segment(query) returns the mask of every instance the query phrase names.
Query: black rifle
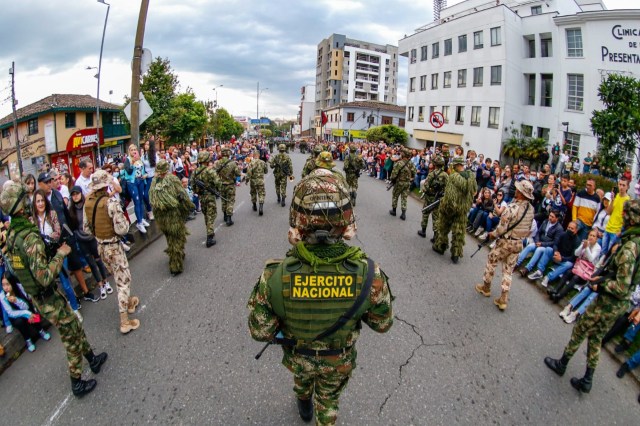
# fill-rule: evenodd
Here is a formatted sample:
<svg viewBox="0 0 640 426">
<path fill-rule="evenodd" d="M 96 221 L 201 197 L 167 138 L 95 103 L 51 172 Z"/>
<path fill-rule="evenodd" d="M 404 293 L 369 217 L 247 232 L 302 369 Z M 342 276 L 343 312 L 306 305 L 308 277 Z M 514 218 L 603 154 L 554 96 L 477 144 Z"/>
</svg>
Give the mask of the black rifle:
<svg viewBox="0 0 640 426">
<path fill-rule="evenodd" d="M 519 219 L 517 222 L 507 228 L 507 229 L 501 236 L 496 239 L 496 243 L 502 236 L 503 235 L 505 235 L 517 227 L 527 214 L 529 209 L 531 206 L 531 204 L 527 202 L 527 206 L 523 215 Z M 477 249 L 470 257 L 471 258 L 476 254 L 486 245 L 490 243 L 489 233 L 487 236 L 486 240 L 481 243 L 478 244 L 478 248 Z"/>
<path fill-rule="evenodd" d="M 406 160 L 405 163 L 400 170 L 396 176 L 396 179 L 392 180 L 391 181 L 386 188 L 387 192 L 388 191 L 396 184 L 397 180 L 398 177 L 404 168 L 409 164 L 410 160 Z"/>
<path fill-rule="evenodd" d="M 198 179 L 194 179 L 193 181 L 196 186 L 204 191 L 216 196 L 225 201 L 229 201 L 221 195 L 217 190 L 208 186 L 202 181 Z"/>
<path fill-rule="evenodd" d="M 444 195 L 444 191 L 441 191 L 436 194 L 436 200 L 433 202 L 424 207 L 423 206 L 422 212 L 425 213 L 430 213 L 438 207 Z"/>
</svg>

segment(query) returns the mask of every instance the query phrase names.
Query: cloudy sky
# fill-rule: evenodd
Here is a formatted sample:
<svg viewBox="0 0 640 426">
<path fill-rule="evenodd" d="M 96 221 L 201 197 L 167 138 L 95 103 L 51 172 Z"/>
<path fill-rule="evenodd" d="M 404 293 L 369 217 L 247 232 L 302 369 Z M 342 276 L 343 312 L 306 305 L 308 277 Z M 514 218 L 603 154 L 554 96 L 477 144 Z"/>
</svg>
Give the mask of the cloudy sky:
<svg viewBox="0 0 640 426">
<path fill-rule="evenodd" d="M 432 0 L 150 0 L 144 45 L 156 57 L 168 58 L 181 83 L 181 92 L 190 86 L 200 100 L 216 100 L 234 115 L 256 116 L 256 85 L 266 89 L 260 97 L 260 116 L 294 118 L 297 112 L 301 86 L 315 83 L 315 59 L 317 43 L 333 33 L 344 34 L 348 37 L 383 44 L 397 45 L 399 39 L 432 20 Z M 16 68 L 16 97 L 22 107 L 54 93 L 96 94 L 95 70 L 86 70 L 87 66 L 97 66 L 103 27 L 107 6 L 94 0 L 0 0 L 1 21 L 0 32 L 0 118 L 11 113 L 9 68 L 14 60 Z M 111 0 L 102 64 L 101 99 L 119 104 L 130 91 L 131 81 L 130 65 L 140 4 L 140 0 Z M 406 61 L 401 60 L 398 96 L 401 105 L 406 97 Z M 608 8 L 638 8 L 637 0 L 604 0 Z M 462 0 L 449 0 L 449 6 Z"/>
</svg>

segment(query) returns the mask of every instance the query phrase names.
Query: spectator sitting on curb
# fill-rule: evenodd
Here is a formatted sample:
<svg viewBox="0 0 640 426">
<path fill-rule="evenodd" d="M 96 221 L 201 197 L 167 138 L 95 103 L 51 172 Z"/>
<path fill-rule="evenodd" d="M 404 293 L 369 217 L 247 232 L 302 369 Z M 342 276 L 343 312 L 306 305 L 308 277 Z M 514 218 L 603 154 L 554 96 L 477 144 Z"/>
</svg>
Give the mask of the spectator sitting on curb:
<svg viewBox="0 0 640 426">
<path fill-rule="evenodd" d="M 537 265 L 537 270 L 527 276 L 531 280 L 536 280 L 543 277 L 545 269 L 550 259 L 557 264 L 556 269 L 563 273 L 572 268 L 575 256 L 574 254 L 580 243 L 577 234 L 577 224 L 573 221 L 569 223 L 566 231 L 561 236 L 557 243 L 553 246 L 552 253 L 547 249 Z"/>
<path fill-rule="evenodd" d="M 547 250 L 553 250 L 553 246 L 557 243 L 563 231 L 558 219 L 559 213 L 556 211 L 551 211 L 547 220 L 545 220 L 539 228 L 537 235 L 533 237 L 533 242 L 529 243 L 520 254 L 516 263 L 515 268 L 519 267 L 522 264 L 529 254 L 533 253 L 532 258 L 526 266 L 519 269 L 520 274 L 524 277 L 529 274 L 537 263 Z"/>
</svg>

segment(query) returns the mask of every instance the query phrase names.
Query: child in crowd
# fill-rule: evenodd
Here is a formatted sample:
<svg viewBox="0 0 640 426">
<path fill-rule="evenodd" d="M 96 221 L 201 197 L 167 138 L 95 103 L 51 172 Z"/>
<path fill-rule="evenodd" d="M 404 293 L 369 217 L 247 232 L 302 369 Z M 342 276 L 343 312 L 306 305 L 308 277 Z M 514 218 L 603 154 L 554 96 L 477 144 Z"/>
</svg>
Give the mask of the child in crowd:
<svg viewBox="0 0 640 426">
<path fill-rule="evenodd" d="M 196 215 L 197 215 L 196 211 L 199 206 L 199 202 L 198 197 L 197 195 L 193 193 L 192 189 L 189 186 L 189 181 L 187 177 L 183 177 L 181 180 L 181 183 L 183 187 L 186 191 L 189 197 L 192 201 L 195 207 L 191 214 L 187 217 L 187 221 L 195 219 Z"/>
</svg>

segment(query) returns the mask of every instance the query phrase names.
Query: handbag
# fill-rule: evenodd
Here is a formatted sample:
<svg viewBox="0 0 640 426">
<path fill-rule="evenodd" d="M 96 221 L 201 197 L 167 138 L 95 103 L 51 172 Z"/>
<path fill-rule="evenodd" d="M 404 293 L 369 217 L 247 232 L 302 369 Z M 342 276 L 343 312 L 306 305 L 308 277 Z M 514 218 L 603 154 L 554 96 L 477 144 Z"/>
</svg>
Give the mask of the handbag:
<svg viewBox="0 0 640 426">
<path fill-rule="evenodd" d="M 580 258 L 575 261 L 572 271 L 573 274 L 587 281 L 590 279 L 596 267 L 590 262 L 584 259 Z"/>
</svg>

